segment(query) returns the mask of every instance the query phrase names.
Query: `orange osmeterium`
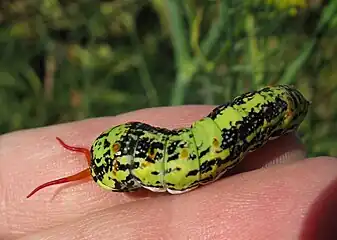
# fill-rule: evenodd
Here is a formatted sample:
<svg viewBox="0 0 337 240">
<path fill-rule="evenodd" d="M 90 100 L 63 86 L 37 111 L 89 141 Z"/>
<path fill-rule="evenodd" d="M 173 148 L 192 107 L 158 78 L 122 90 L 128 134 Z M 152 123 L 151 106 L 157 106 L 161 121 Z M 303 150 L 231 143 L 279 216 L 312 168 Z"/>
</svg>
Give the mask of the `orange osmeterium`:
<svg viewBox="0 0 337 240">
<path fill-rule="evenodd" d="M 27 197 L 28 198 L 30 197 L 38 191 L 46 187 L 59 184 L 76 181 L 86 179 L 90 180 L 88 179 L 92 176 L 91 175 L 89 167 L 84 170 L 80 172 L 73 175 L 58 179 L 47 182 L 39 186 L 32 191 Z M 56 138 L 62 146 L 68 150 L 75 152 L 79 152 L 84 154 L 86 158 L 89 165 L 90 165 L 91 158 L 90 156 L 90 152 L 88 149 L 79 147 L 70 146 L 63 142 L 60 138 L 56 137 Z"/>
</svg>

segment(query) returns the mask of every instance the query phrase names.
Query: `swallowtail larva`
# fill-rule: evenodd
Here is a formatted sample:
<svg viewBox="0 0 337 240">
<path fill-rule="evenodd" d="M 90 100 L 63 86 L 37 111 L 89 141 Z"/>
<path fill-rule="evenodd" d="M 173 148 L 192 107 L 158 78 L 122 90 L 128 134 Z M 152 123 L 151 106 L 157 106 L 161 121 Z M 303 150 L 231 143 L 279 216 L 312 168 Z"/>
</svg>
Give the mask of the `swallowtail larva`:
<svg viewBox="0 0 337 240">
<path fill-rule="evenodd" d="M 68 150 L 84 153 L 89 164 L 88 168 L 79 173 L 43 184 L 31 192 L 27 197 L 29 197 L 42 188 L 53 185 L 87 178 L 91 176 L 98 185 L 105 189 L 116 192 L 127 192 L 134 191 L 140 188 L 145 188 L 155 192 L 162 192 L 166 191 L 172 194 L 183 193 L 219 179 L 226 171 L 236 166 L 248 152 L 252 152 L 270 140 L 296 130 L 306 116 L 310 104 L 299 91 L 289 86 L 282 85 L 271 87 L 266 87 L 256 91 L 246 93 L 235 98 L 230 102 L 216 107 L 210 114 L 186 128 L 172 130 L 155 127 L 139 122 L 131 122 L 115 126 L 99 135 L 92 144 L 91 150 L 67 145 L 58 138 L 59 142 Z"/>
</svg>

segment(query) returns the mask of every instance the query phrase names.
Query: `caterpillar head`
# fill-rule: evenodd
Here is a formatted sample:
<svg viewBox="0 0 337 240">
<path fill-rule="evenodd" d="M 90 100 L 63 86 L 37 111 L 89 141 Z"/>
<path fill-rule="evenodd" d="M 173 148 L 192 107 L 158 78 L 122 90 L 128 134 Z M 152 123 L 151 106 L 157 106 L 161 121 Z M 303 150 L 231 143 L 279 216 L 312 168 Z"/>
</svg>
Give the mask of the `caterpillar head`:
<svg viewBox="0 0 337 240">
<path fill-rule="evenodd" d="M 284 127 L 289 131 L 291 131 L 297 129 L 300 124 L 301 124 L 307 114 L 310 103 L 297 89 L 288 87 L 287 98 L 288 107 L 284 122 L 285 126 Z"/>
<path fill-rule="evenodd" d="M 129 134 L 129 130 L 133 127 L 134 123 L 128 123 L 116 126 L 98 136 L 91 147 L 91 160 L 92 158 L 90 169 L 94 180 L 97 184 L 106 189 L 117 192 L 123 192 L 135 190 L 141 187 L 139 185 L 135 180 L 130 171 L 131 165 L 133 161 L 133 154 L 137 140 L 135 136 Z"/>
</svg>

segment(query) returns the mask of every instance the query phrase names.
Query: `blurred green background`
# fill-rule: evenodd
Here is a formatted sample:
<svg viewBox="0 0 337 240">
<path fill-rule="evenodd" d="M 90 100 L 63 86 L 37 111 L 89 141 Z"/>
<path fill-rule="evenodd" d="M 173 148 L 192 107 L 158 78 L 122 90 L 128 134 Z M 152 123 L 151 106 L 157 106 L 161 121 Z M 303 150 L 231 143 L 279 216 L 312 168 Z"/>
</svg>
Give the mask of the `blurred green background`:
<svg viewBox="0 0 337 240">
<path fill-rule="evenodd" d="M 244 1 L 214 0 L 80 0 L 74 1 L 58 0 L 2 0 L 0 4 L 0 110 L 0 133 L 93 117 L 112 115 L 148 107 L 187 104 L 222 104 L 238 94 L 270 84 L 292 84 L 299 88 L 306 97 L 312 101 L 312 108 L 300 130 L 311 156 L 324 155 L 337 156 L 337 127 L 336 123 L 337 111 L 337 70 L 333 70 L 337 63 L 337 44 L 336 40 L 337 20 L 337 1 L 311 0 L 248 0 Z"/>
</svg>

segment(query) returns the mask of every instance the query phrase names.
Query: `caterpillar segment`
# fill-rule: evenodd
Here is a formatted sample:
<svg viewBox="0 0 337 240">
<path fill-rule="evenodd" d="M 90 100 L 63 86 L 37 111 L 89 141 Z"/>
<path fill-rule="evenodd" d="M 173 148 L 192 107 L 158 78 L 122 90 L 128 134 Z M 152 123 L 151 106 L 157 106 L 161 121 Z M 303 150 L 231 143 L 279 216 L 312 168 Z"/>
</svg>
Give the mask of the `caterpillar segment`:
<svg viewBox="0 0 337 240">
<path fill-rule="evenodd" d="M 306 116 L 310 104 L 298 90 L 290 86 L 282 85 L 273 87 L 266 87 L 256 91 L 243 94 L 235 98 L 230 102 L 219 106 L 213 109 L 210 114 L 186 128 L 172 130 L 156 127 L 140 122 L 130 122 L 116 126 L 104 132 L 95 139 L 89 151 L 63 144 L 68 150 L 85 153 L 89 164 L 89 168 L 76 175 L 70 176 L 43 184 L 34 190 L 29 196 L 42 188 L 52 185 L 77 180 L 91 176 L 98 185 L 105 189 L 116 192 L 128 192 L 143 188 L 156 192 L 168 192 L 172 194 L 180 194 L 217 180 L 230 169 L 234 167 L 244 158 L 246 154 L 259 148 L 269 141 L 297 129 Z"/>
</svg>

